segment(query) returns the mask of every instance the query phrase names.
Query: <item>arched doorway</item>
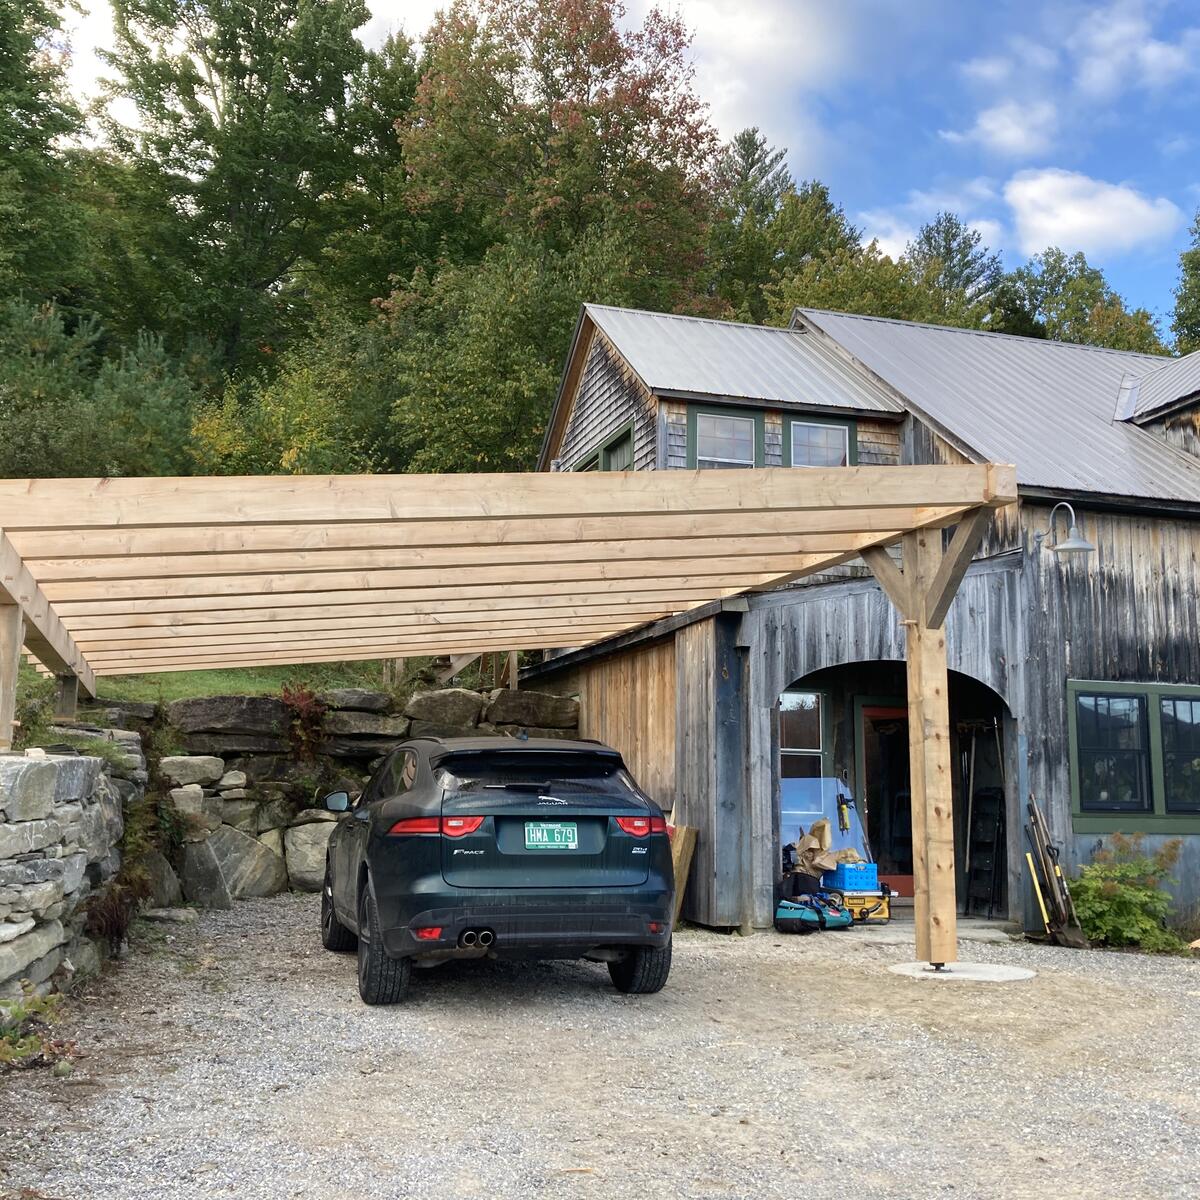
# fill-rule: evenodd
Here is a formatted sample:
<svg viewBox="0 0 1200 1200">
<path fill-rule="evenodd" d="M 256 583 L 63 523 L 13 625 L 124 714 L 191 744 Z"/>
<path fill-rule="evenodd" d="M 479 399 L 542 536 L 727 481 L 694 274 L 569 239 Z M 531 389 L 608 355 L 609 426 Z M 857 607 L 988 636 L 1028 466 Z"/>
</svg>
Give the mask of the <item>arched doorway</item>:
<svg viewBox="0 0 1200 1200">
<path fill-rule="evenodd" d="M 913 893 L 913 877 L 908 715 L 904 663 L 874 660 L 827 667 L 804 676 L 785 689 L 779 697 L 777 787 L 781 841 L 785 845 L 820 815 L 831 820 L 834 848 L 855 847 L 878 863 L 880 875 L 898 895 L 901 910 Z M 988 686 L 953 670 L 948 675 L 958 908 L 964 915 L 1003 916 L 1008 914 L 1007 827 L 1015 795 L 1009 779 L 1005 740 L 1010 714 L 1003 700 Z"/>
</svg>

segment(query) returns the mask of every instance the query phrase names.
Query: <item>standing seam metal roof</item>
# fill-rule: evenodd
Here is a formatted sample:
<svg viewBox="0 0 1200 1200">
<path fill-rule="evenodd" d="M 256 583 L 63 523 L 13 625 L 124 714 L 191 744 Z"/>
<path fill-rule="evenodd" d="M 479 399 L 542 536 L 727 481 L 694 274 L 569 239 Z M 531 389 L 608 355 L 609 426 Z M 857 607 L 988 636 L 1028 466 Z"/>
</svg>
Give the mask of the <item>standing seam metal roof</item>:
<svg viewBox="0 0 1200 1200">
<path fill-rule="evenodd" d="M 585 311 L 652 392 L 671 392 L 853 410 L 903 414 L 904 406 L 873 380 L 848 369 L 838 352 L 817 340 L 800 337 L 790 330 L 588 304 Z"/>
<path fill-rule="evenodd" d="M 1200 463 L 1149 431 L 1114 416 L 1122 383 L 1182 360 L 991 333 L 798 308 L 793 323 L 802 338 L 825 335 L 907 399 L 915 409 L 960 439 L 984 460 L 1015 462 L 1019 485 L 1056 490 L 1090 492 L 1137 498 L 1200 502 Z"/>
<path fill-rule="evenodd" d="M 1158 411 L 1168 408 L 1200 391 L 1200 351 L 1181 358 L 1172 360 L 1140 377 L 1134 399 L 1133 420 L 1151 419 Z"/>
</svg>

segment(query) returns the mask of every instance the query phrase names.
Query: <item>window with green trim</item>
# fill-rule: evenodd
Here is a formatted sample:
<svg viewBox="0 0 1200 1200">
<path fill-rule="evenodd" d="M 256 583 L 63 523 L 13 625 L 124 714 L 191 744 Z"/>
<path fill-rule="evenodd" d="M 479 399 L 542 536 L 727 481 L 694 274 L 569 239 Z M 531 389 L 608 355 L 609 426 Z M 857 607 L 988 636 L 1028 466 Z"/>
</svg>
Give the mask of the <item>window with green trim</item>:
<svg viewBox="0 0 1200 1200">
<path fill-rule="evenodd" d="M 573 470 L 577 471 L 626 471 L 634 469 L 634 436 L 633 423 L 630 422 L 604 442 L 599 449 L 580 462 Z"/>
<path fill-rule="evenodd" d="M 784 465 L 796 467 L 834 467 L 857 464 L 856 425 L 854 421 L 805 415 L 786 414 L 784 424 Z"/>
<path fill-rule="evenodd" d="M 1179 685 L 1068 681 L 1068 713 L 1074 829 L 1079 833 L 1126 831 L 1161 832 L 1200 832 L 1200 688 Z"/>
<path fill-rule="evenodd" d="M 691 405 L 688 409 L 687 463 L 690 468 L 707 469 L 731 469 L 761 467 L 764 463 L 764 415 L 761 410 L 724 406 Z"/>
</svg>

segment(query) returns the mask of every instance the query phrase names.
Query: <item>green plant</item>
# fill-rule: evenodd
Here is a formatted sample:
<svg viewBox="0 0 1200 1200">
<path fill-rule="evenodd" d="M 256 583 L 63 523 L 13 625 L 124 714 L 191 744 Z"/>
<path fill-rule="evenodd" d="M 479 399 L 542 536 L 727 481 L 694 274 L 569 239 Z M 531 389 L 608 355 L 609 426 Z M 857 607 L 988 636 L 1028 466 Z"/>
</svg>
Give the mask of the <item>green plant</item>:
<svg viewBox="0 0 1200 1200">
<path fill-rule="evenodd" d="M 1151 952 L 1178 953 L 1186 949 L 1186 943 L 1167 925 L 1171 910 L 1171 898 L 1163 885 L 1174 882 L 1169 875 L 1179 858 L 1181 839 L 1172 839 L 1150 855 L 1143 848 L 1143 836 L 1113 834 L 1108 846 L 1095 852 L 1092 862 L 1082 868 L 1071 889 L 1080 922 L 1088 938 L 1095 944 L 1111 946 L 1136 946 Z"/>
<path fill-rule="evenodd" d="M 327 708 L 313 690 L 303 684 L 285 683 L 281 691 L 281 697 L 289 712 L 289 737 L 295 757 L 300 761 L 315 762 L 319 745 L 323 739 L 324 719 Z"/>
<path fill-rule="evenodd" d="M 58 1014 L 62 998 L 57 995 L 37 995 L 28 980 L 22 982 L 22 996 L 14 999 L 0 999 L 0 1072 L 49 1065 L 70 1057 L 75 1051 L 74 1043 L 51 1037 L 51 1027 Z"/>
<path fill-rule="evenodd" d="M 14 741 L 17 750 L 47 742 L 52 721 L 56 685 L 54 680 L 40 675 L 26 663 L 22 663 L 18 673 L 16 708 L 15 716 L 18 724 Z"/>
</svg>

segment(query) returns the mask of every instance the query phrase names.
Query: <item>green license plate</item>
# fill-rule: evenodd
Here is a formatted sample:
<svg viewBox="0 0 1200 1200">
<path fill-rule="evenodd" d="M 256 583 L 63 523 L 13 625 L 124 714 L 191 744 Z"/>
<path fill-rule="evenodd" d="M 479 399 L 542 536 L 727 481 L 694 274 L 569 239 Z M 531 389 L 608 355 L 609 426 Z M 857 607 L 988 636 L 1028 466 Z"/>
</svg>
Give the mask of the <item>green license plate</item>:
<svg viewBox="0 0 1200 1200">
<path fill-rule="evenodd" d="M 573 822 L 550 822 L 528 821 L 525 825 L 525 849 L 530 850 L 577 850 L 579 846 L 577 824 Z"/>
</svg>

